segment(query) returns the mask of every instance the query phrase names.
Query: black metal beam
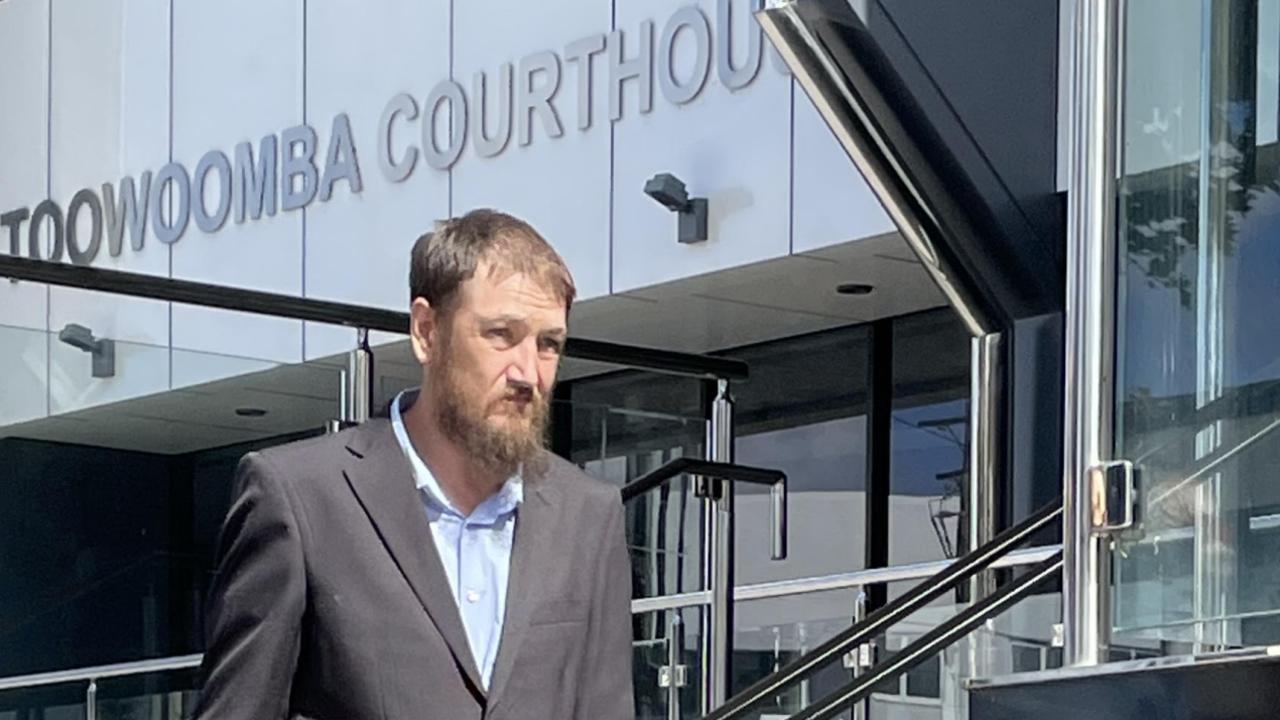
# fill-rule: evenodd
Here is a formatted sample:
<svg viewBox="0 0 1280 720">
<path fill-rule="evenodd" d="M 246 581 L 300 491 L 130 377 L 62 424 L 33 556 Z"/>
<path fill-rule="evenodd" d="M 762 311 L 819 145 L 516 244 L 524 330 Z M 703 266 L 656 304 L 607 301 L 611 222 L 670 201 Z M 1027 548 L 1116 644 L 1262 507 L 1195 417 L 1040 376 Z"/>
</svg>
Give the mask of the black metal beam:
<svg viewBox="0 0 1280 720">
<path fill-rule="evenodd" d="M 664 350 L 575 337 L 570 337 L 565 350 L 567 356 L 582 360 L 596 361 L 667 374 L 701 378 L 737 380 L 746 379 L 749 375 L 747 363 L 735 359 Z"/>
<path fill-rule="evenodd" d="M 867 487 L 864 523 L 865 531 L 865 548 L 864 567 L 869 569 L 887 567 L 889 563 L 890 513 L 892 466 L 892 444 L 894 379 L 893 370 L 893 320 L 887 319 L 874 322 L 870 327 L 869 339 L 870 357 L 868 365 L 868 420 L 866 424 L 866 479 Z M 873 611 L 884 605 L 887 599 L 887 586 L 880 584 L 866 588 L 868 609 Z"/>
<path fill-rule="evenodd" d="M 552 392 L 550 442 L 551 452 L 567 460 L 572 460 L 573 412 L 572 395 L 573 383 L 564 382 L 556 385 Z"/>
<path fill-rule="evenodd" d="M 351 304 L 320 300 L 123 271 L 72 265 L 0 254 L 0 277 L 127 296 L 301 320 L 397 333 L 407 333 L 409 326 L 407 313 Z"/>
<path fill-rule="evenodd" d="M 726 480 L 771 486 L 786 481 L 787 477 L 785 473 L 779 470 L 703 460 L 694 458 L 683 457 L 675 459 L 623 486 L 621 490 L 624 503 L 649 491 L 682 474 L 687 474 Z"/>
<path fill-rule="evenodd" d="M 871 178 L 879 200 L 898 218 L 906 237 L 974 335 L 1007 328 L 1013 319 L 1051 312 L 1062 308 L 1062 268 L 1055 237 L 1042 237 L 1023 209 L 1024 198 L 1014 194 L 953 104 L 902 29 L 880 3 L 872 3 L 865 23 L 846 0 L 812 0 L 800 3 L 781 3 L 756 15 L 767 34 L 779 47 L 804 90 L 828 110 L 823 116 L 864 176 Z M 1041 12 L 1033 25 L 1040 37 L 1056 37 L 1056 28 L 1038 20 L 1055 17 Z M 1033 202 L 1047 202 L 1049 196 L 1025 198 Z M 975 81 L 972 88 L 990 90 Z"/>
<path fill-rule="evenodd" d="M 115 270 L 79 266 L 0 254 L 0 277 L 93 291 L 335 325 L 404 334 L 410 329 L 408 313 L 366 306 L 307 298 Z M 570 338 L 566 344 L 565 356 L 662 373 L 703 378 L 744 379 L 749 375 L 746 363 L 733 359 L 670 351 L 581 338 Z"/>
</svg>

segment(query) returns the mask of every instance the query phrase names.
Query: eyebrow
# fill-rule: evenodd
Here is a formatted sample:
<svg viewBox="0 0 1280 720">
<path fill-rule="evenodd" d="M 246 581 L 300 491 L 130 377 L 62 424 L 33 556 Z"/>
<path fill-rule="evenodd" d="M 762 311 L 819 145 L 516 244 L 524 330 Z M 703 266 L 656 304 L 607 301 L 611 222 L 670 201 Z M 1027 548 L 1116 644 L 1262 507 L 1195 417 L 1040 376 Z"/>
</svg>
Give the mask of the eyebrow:
<svg viewBox="0 0 1280 720">
<path fill-rule="evenodd" d="M 528 326 L 528 318 L 524 316 L 505 314 L 503 315 L 488 317 L 481 315 L 480 320 L 481 325 L 506 324 L 513 324 L 517 325 Z M 567 338 L 567 329 L 563 327 L 550 328 L 539 333 L 544 336 L 550 336 L 562 339 Z"/>
</svg>

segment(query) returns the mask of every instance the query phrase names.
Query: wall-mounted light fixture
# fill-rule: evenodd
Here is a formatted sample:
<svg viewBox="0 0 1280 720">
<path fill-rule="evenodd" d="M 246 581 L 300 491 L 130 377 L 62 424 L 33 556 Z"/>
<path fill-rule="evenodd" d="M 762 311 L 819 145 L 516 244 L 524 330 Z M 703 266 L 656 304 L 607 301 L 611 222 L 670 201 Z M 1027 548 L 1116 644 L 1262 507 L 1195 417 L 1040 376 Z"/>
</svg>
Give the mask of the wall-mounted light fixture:
<svg viewBox="0 0 1280 720">
<path fill-rule="evenodd" d="M 59 333 L 59 341 L 91 354 L 92 358 L 92 377 L 97 378 L 109 378 L 115 376 L 115 348 L 114 341 L 109 339 L 96 339 L 90 329 L 77 324 L 72 323 L 66 325 Z"/>
<path fill-rule="evenodd" d="M 645 193 L 671 211 L 678 214 L 678 242 L 688 244 L 700 242 L 708 240 L 708 202 L 706 198 L 690 198 L 685 185 L 681 180 L 668 173 L 660 173 L 649 179 L 644 186 Z"/>
</svg>

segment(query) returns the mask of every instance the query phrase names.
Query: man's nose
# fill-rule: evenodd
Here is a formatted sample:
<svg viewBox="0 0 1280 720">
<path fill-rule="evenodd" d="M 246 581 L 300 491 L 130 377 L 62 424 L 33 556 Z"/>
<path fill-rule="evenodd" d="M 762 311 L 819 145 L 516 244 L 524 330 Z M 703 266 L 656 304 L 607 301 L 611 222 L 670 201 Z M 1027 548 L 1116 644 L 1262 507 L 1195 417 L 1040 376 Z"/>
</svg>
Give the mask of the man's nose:
<svg viewBox="0 0 1280 720">
<path fill-rule="evenodd" d="M 533 399 L 536 395 L 536 386 L 532 383 L 521 380 L 515 379 L 509 377 L 507 382 L 508 390 L 517 393 L 523 399 Z"/>
<path fill-rule="evenodd" d="M 510 384 L 523 384 L 532 389 L 538 387 L 538 368 L 536 343 L 526 341 L 519 344 L 516 349 L 516 354 L 508 370 L 507 376 Z"/>
</svg>

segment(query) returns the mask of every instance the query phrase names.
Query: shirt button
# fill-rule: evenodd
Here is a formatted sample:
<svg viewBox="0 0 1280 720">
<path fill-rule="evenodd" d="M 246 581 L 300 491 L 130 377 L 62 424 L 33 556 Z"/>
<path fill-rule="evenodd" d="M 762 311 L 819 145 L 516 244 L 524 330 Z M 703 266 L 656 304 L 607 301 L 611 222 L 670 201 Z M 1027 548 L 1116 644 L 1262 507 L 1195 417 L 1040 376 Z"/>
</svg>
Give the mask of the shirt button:
<svg viewBox="0 0 1280 720">
<path fill-rule="evenodd" d="M 467 592 L 466 596 L 466 600 L 470 603 L 475 603 L 479 601 L 481 595 L 476 591 L 472 590 Z"/>
</svg>

